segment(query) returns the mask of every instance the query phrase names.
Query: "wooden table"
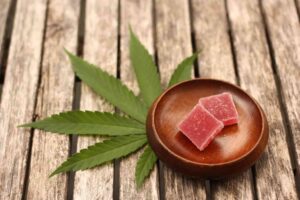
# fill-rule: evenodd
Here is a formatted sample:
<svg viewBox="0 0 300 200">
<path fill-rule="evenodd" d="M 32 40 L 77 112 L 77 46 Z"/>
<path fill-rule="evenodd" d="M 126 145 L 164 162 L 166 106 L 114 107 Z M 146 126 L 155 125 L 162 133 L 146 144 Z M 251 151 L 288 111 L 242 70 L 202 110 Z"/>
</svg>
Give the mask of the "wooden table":
<svg viewBox="0 0 300 200">
<path fill-rule="evenodd" d="M 296 199 L 300 192 L 300 99 L 300 29 L 299 22 L 300 0 L 133 0 L 0 0 L 0 62 L 1 66 L 0 143 L 0 200 L 17 199 L 126 199 L 130 200 L 151 199 L 168 199 L 172 200 L 191 199 L 278 199 L 289 200 Z M 95 169 L 48 178 L 49 173 L 72 153 L 102 139 L 89 137 L 71 137 L 55 134 L 46 134 L 38 130 L 18 129 L 18 124 L 45 117 L 61 111 L 74 109 L 89 110 L 114 111 L 112 107 L 97 96 L 74 76 L 69 62 L 63 51 L 63 47 L 98 65 L 119 78 L 138 94 L 138 87 L 129 63 L 128 30 L 129 23 L 156 60 L 164 87 L 177 63 L 194 51 L 202 49 L 194 69 L 195 76 L 223 79 L 239 85 L 259 101 L 267 115 L 270 127 L 270 136 L 268 146 L 262 157 L 250 170 L 236 177 L 219 181 L 211 181 L 191 180 L 176 173 L 159 162 L 144 186 L 137 191 L 134 182 L 134 169 L 139 153 Z"/>
</svg>

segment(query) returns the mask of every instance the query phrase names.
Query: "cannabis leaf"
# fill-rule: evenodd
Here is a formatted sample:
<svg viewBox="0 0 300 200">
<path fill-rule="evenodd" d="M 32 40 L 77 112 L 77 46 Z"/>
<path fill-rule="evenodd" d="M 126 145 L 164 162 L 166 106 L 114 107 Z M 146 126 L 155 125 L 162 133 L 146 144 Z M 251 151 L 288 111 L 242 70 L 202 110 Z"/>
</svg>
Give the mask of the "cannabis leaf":
<svg viewBox="0 0 300 200">
<path fill-rule="evenodd" d="M 50 176 L 63 172 L 82 170 L 106 163 L 107 162 L 130 154 L 141 148 L 148 142 L 145 133 L 145 124 L 147 112 L 147 108 L 152 104 L 156 97 L 160 95 L 162 91 L 158 72 L 151 56 L 130 28 L 130 58 L 141 92 L 142 101 L 118 79 L 117 79 L 101 69 L 66 51 L 72 64 L 74 71 L 78 77 L 98 94 L 127 114 L 133 119 L 106 112 L 76 111 L 72 111 L 60 113 L 39 121 L 22 125 L 18 127 L 30 127 L 63 134 L 94 135 L 99 135 L 116 136 L 95 144 L 86 149 L 82 149 L 79 153 L 74 154 L 58 167 Z M 155 165 L 157 158 L 151 147 L 147 145 L 143 153 L 138 160 L 135 173 L 136 184 L 140 187 Z M 198 53 L 196 53 L 185 59 L 178 65 L 169 82 L 169 86 L 191 78 L 191 70 Z"/>
<path fill-rule="evenodd" d="M 75 171 L 87 169 L 107 162 L 127 155 L 135 151 L 143 146 L 147 141 L 146 135 L 131 135 L 129 136 L 121 136 L 113 137 L 112 139 L 106 140 L 100 143 L 96 143 L 95 145 L 90 146 L 86 149 L 84 149 L 70 157 L 70 158 L 59 166 L 50 176 L 63 172 L 71 171 Z"/>
<path fill-rule="evenodd" d="M 193 65 L 194 62 L 197 57 L 198 53 L 196 53 L 191 56 L 184 59 L 177 67 L 173 73 L 169 82 L 168 87 L 172 86 L 173 85 L 182 81 L 188 80 L 191 79 L 191 72 Z"/>
<path fill-rule="evenodd" d="M 21 125 L 21 127 L 29 127 L 41 129 L 43 130 L 57 133 L 74 134 L 87 135 L 85 134 L 102 135 L 106 135 L 115 136 L 120 135 L 141 134 L 145 134 L 145 127 L 140 123 L 132 119 L 120 116 L 119 115 L 106 112 L 102 113 L 101 112 L 81 111 L 72 111 L 68 112 L 64 112 L 47 118 L 40 121 L 35 122 L 27 124 Z"/>
<path fill-rule="evenodd" d="M 136 76 L 139 86 L 142 98 L 148 106 L 151 106 L 156 97 L 160 95 L 162 91 L 162 88 L 161 88 L 159 76 L 157 72 L 157 68 L 155 65 L 151 56 L 148 52 L 146 48 L 144 47 L 136 36 L 132 31 L 130 28 L 130 57 L 132 66 L 135 72 Z"/>
<path fill-rule="evenodd" d="M 124 112 L 140 122 L 144 123 L 146 119 L 147 107 L 134 95 L 132 91 L 127 88 L 120 80 L 110 75 L 106 72 L 99 68 L 70 53 L 70 52 L 66 51 L 71 61 L 74 70 L 77 76 L 97 93 L 101 96 Z"/>
<path fill-rule="evenodd" d="M 140 157 L 138 161 L 136 166 L 135 177 L 136 183 L 138 187 L 140 187 L 144 181 L 145 179 L 149 174 L 151 170 L 154 166 L 157 160 L 157 158 L 155 154 L 149 145 L 147 145 L 143 153 Z"/>
</svg>

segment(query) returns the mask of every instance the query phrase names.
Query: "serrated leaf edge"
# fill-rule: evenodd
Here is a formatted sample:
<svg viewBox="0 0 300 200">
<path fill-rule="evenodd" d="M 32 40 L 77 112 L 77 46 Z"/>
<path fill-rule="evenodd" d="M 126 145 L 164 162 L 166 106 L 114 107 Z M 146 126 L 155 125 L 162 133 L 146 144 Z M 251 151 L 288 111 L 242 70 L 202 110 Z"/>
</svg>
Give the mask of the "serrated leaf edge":
<svg viewBox="0 0 300 200">
<path fill-rule="evenodd" d="M 153 169 L 158 158 L 157 158 L 155 153 L 153 151 L 149 145 L 148 144 L 145 148 L 143 153 L 139 158 L 137 162 L 135 173 L 135 178 L 138 189 L 139 188 L 141 187 L 144 181 L 149 175 L 152 170 Z M 137 173 L 141 171 L 140 169 L 142 168 L 146 171 L 144 175 L 145 176 L 139 177 L 141 175 Z M 148 167 L 147 162 L 150 162 L 150 168 L 146 169 L 145 168 L 147 165 Z M 149 157 L 150 155 L 150 159 Z"/>
<path fill-rule="evenodd" d="M 134 135 L 130 136 L 120 136 L 105 140 L 102 142 L 96 143 L 92 145 L 85 149 L 80 150 L 80 152 L 76 153 L 70 157 L 64 162 L 55 170 L 48 176 L 51 177 L 57 174 L 69 171 L 74 171 L 83 170 L 95 167 L 95 166 L 99 166 L 108 162 L 112 160 L 120 158 L 128 155 L 143 147 L 147 142 L 147 140 L 146 136 L 137 135 Z M 138 143 L 138 146 L 128 152 L 125 153 L 121 155 L 119 155 L 104 161 L 95 165 L 84 168 L 78 169 L 71 169 L 67 170 L 63 169 L 67 166 L 68 163 L 78 159 L 77 157 L 81 155 L 82 156 L 87 153 L 92 151 L 96 151 L 97 149 L 95 148 L 100 148 L 100 145 L 103 149 L 103 146 L 107 146 L 109 143 L 119 141 L 124 141 L 124 140 L 129 138 L 130 137 L 134 137 L 137 139 L 132 141 L 125 144 L 126 146 L 135 142 Z M 92 157 L 96 157 L 100 155 L 97 155 L 97 154 L 92 156 Z M 91 159 L 90 156 L 89 159 Z"/>
</svg>

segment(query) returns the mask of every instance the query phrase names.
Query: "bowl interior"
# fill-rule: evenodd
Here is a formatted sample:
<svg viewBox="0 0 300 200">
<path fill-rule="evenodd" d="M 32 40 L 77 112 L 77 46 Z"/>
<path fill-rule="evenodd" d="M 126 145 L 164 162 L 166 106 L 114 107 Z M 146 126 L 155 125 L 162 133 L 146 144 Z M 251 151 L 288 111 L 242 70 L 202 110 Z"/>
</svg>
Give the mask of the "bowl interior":
<svg viewBox="0 0 300 200">
<path fill-rule="evenodd" d="M 206 79 L 195 79 L 195 80 L 185 82 L 174 87 L 167 91 L 159 98 L 155 108 L 154 109 L 154 126 L 160 140 L 172 153 L 187 160 L 198 163 L 207 164 L 219 164 L 232 161 L 241 157 L 251 150 L 257 143 L 262 133 L 263 124 L 260 110 L 255 102 L 245 92 L 231 84 L 221 81 Z M 226 126 L 210 144 L 204 151 L 200 151 L 178 130 L 177 126 L 184 116 L 190 111 L 200 98 L 221 93 L 226 91 L 231 93 L 233 97 L 239 116 L 239 123 L 236 125 Z"/>
</svg>

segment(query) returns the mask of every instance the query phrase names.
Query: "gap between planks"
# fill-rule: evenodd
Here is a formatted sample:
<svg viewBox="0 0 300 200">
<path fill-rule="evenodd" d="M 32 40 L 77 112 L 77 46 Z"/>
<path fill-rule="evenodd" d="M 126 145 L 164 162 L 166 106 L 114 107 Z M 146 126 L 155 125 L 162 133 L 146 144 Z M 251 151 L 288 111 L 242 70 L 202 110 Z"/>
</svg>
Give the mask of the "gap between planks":
<svg viewBox="0 0 300 200">
<path fill-rule="evenodd" d="M 225 1 L 201 1 L 193 0 L 193 26 L 196 39 L 196 44 L 199 48 L 203 48 L 203 52 L 199 55 L 202 59 L 200 63 L 202 66 L 199 67 L 201 76 L 226 80 L 236 84 L 238 73 L 235 68 L 234 63 L 232 44 L 229 33 Z M 251 198 L 253 194 L 251 179 L 251 171 L 247 171 L 239 176 L 231 179 L 216 182 L 211 180 L 211 189 L 207 187 L 211 192 L 207 198 L 213 199 L 234 198 Z M 236 183 L 241 183 L 242 187 L 235 187 Z M 214 60 L 214 57 L 219 54 L 219 58 Z M 226 73 L 223 73 L 225 69 Z"/>
<path fill-rule="evenodd" d="M 295 142 L 292 136 L 292 130 L 288 117 L 288 113 L 285 100 L 283 96 L 283 90 L 281 82 L 278 73 L 278 66 L 276 62 L 274 49 L 273 46 L 272 41 L 270 37 L 270 30 L 269 30 L 266 18 L 266 14 L 263 7 L 262 2 L 263 1 L 259 0 L 259 7 L 261 15 L 266 39 L 268 48 L 270 53 L 271 64 L 274 78 L 277 90 L 277 97 L 279 100 L 280 109 L 283 121 L 285 131 L 287 132 L 286 137 L 288 145 L 289 154 L 291 159 L 291 163 L 295 180 L 298 198 L 300 198 L 300 176 L 299 169 L 297 166 L 297 155 L 296 151 Z M 298 18 L 300 18 L 299 7 L 297 3 L 297 0 L 294 0 L 295 6 L 297 13 Z"/>
<path fill-rule="evenodd" d="M 280 154 L 273 153 L 281 144 L 283 148 L 287 148 L 284 128 L 281 124 L 281 113 L 280 109 L 277 109 L 277 99 L 271 96 L 277 97 L 278 93 L 273 76 L 271 64 L 269 57 L 269 53 L 265 36 L 264 28 L 262 22 L 258 1 L 250 1 L 243 3 L 239 3 L 231 1 L 230 6 L 230 19 L 233 20 L 234 28 L 235 43 L 234 44 L 239 57 L 238 62 L 242 80 L 242 86 L 251 91 L 253 95 L 261 101 L 262 105 L 264 105 L 268 117 L 269 113 L 270 133 L 277 133 L 271 137 L 269 141 L 269 145 L 267 149 L 270 154 L 263 154 L 264 158 L 269 158 L 266 156 L 272 156 L 268 160 L 264 162 L 260 159 L 257 163 L 256 167 L 258 175 L 256 177 L 257 185 L 257 195 L 261 198 L 272 198 L 277 197 L 293 198 L 295 193 L 293 191 L 283 190 L 281 189 L 285 187 L 293 190 L 293 181 L 292 178 L 288 184 L 280 179 L 274 180 L 274 173 L 276 173 L 283 168 L 281 176 L 286 177 L 292 175 L 289 168 L 290 163 L 284 164 L 286 163 L 283 159 L 290 156 L 286 149 L 282 149 L 284 153 Z M 251 66 L 255 66 L 258 65 L 262 71 L 259 73 L 251 70 Z M 275 167 L 273 173 L 274 159 L 278 159 Z M 253 81 L 253 76 L 256 76 L 260 82 Z M 272 193 L 268 187 L 274 187 Z M 249 36 L 246 35 L 245 32 L 249 32 Z M 245 17 L 241 18 L 243 12 Z M 269 99 L 270 103 L 262 103 L 268 101 Z M 251 78 L 250 73 L 254 73 Z M 256 43 L 256 47 L 252 45 Z M 273 191 L 278 190 L 278 193 Z M 263 195 L 269 194 L 268 195 L 263 197 Z M 266 169 L 272 170 L 271 172 Z"/>
<path fill-rule="evenodd" d="M 133 30 L 147 49 L 149 50 L 150 54 L 154 54 L 153 29 L 153 0 L 147 0 L 142 3 L 137 0 L 129 0 L 127 1 L 121 1 L 121 64 L 120 75 L 122 82 L 130 88 L 136 95 L 139 90 L 137 82 L 133 70 L 130 66 L 129 51 L 129 41 L 130 37 L 128 27 L 129 23 L 131 25 Z M 134 169 L 139 156 L 142 152 L 142 149 L 135 154 L 129 156 L 125 159 L 122 159 L 120 165 L 120 199 L 159 199 L 158 174 L 157 167 L 155 167 L 151 174 L 145 181 L 143 186 L 137 190 L 134 178 Z M 133 169 L 128 172 L 128 168 Z"/>
<path fill-rule="evenodd" d="M 181 0 L 179 1 L 156 1 L 155 15 L 156 19 L 156 34 L 157 36 L 156 43 L 161 79 L 164 86 L 166 86 L 172 72 L 176 66 L 184 57 L 189 56 L 192 52 L 191 30 L 190 23 L 189 2 Z M 163 165 L 164 193 L 164 198 L 169 199 L 196 198 L 205 198 L 206 194 L 204 181 L 200 181 L 192 180 L 182 175 L 175 172 L 171 169 Z"/>
<path fill-rule="evenodd" d="M 236 84 L 241 87 L 240 76 L 238 67 L 236 51 L 237 51 L 234 44 L 234 39 L 232 25 L 229 15 L 228 0 L 224 0 L 225 9 L 226 15 L 226 19 L 227 23 L 229 40 L 230 44 L 230 48 L 233 62 L 234 71 L 236 79 Z M 255 167 L 253 166 L 251 166 L 250 171 L 250 178 L 251 188 L 254 200 L 256 200 L 258 199 L 256 183 L 256 174 Z"/>
<path fill-rule="evenodd" d="M 84 53 L 83 44 L 84 46 L 84 39 L 85 21 L 86 1 L 87 0 L 80 0 L 80 7 L 78 23 L 77 38 L 77 48 L 76 52 L 77 56 L 78 56 L 82 57 Z M 80 108 L 81 90 L 81 80 L 76 76 L 74 76 L 73 100 L 72 105 L 72 110 L 77 110 Z M 68 172 L 67 175 L 67 200 L 71 200 L 73 199 L 74 189 L 74 184 L 75 172 Z M 77 144 L 78 136 L 76 135 L 70 135 L 69 138 L 70 141 L 69 146 L 69 157 L 77 152 Z"/>
<path fill-rule="evenodd" d="M 226 16 L 227 25 L 228 29 L 228 33 L 230 45 L 230 48 L 233 61 L 234 70 L 236 78 L 236 82 L 240 87 L 240 76 L 238 70 L 237 58 L 236 54 L 236 50 L 234 44 L 232 29 L 232 25 L 229 16 L 228 4 L 227 0 L 224 0 Z"/>
<path fill-rule="evenodd" d="M 64 46 L 72 51 L 76 51 L 78 35 L 78 25 L 80 1 L 76 1 L 76 4 L 65 13 L 58 0 L 51 0 L 47 2 L 47 16 L 45 20 L 46 28 L 46 33 L 44 33 L 44 45 L 42 50 L 43 56 L 41 70 L 42 79 L 39 88 L 37 104 L 35 110 L 36 113 L 40 113 L 42 118 L 48 116 L 50 111 L 54 113 L 65 109 L 72 110 L 74 86 L 74 75 L 68 62 L 67 58 L 62 50 Z M 70 136 L 53 136 L 45 133 L 41 134 L 35 129 L 33 138 L 31 158 L 31 164 L 29 174 L 27 198 L 46 198 L 50 196 L 58 198 L 67 197 L 68 180 L 69 174 L 60 175 L 48 180 L 47 175 L 53 168 L 58 166 L 63 160 L 67 158 L 70 150 Z M 73 5 L 69 2 L 64 2 L 63 6 Z M 60 63 L 65 67 L 57 68 Z M 49 140 L 53 142 L 53 146 L 49 144 Z M 58 97 L 61 91 L 62 96 Z M 57 146 L 58 142 L 61 144 Z M 49 155 L 47 152 L 51 152 Z"/>
<path fill-rule="evenodd" d="M 117 59 L 117 12 L 118 1 L 108 2 L 110 1 L 104 1 L 100 2 L 95 0 L 93 1 L 86 1 L 85 29 L 84 42 L 84 59 L 98 66 L 102 66 L 102 69 L 115 76 L 117 73 L 116 67 Z M 112 164 L 107 165 L 99 166 L 89 170 L 78 172 L 76 172 L 75 177 L 73 196 L 74 199 L 113 199 L 113 183 L 114 169 Z M 109 104 L 101 98 L 86 85 L 82 81 L 80 109 L 83 110 L 95 110 L 111 112 L 114 111 L 114 107 Z M 78 150 L 84 148 L 97 142 L 99 142 L 108 137 L 90 137 L 80 136 L 78 138 L 78 142 L 77 146 Z M 97 187 L 92 187 L 93 185 L 97 185 Z"/>
<path fill-rule="evenodd" d="M 4 28 L 5 26 L 4 31 L 3 38 L 0 38 L 1 41 L 2 39 L 2 46 L 0 46 L 0 100 L 1 102 L 2 88 L 4 83 L 5 75 L 6 68 L 9 51 L 10 44 L 11 40 L 11 36 L 13 28 L 15 14 L 16 8 L 17 0 L 11 0 L 10 3 L 8 10 L 8 12 L 5 23 Z"/>
<path fill-rule="evenodd" d="M 196 53 L 195 52 L 201 53 L 202 50 L 201 49 L 197 49 L 197 47 L 195 35 L 193 19 L 193 14 L 192 3 L 191 1 L 193 0 L 188 0 L 188 7 L 190 27 L 191 43 L 192 49 L 192 53 Z M 199 78 L 200 76 L 199 67 L 200 67 L 198 63 L 200 63 L 199 62 L 198 55 L 194 62 L 193 68 L 194 72 L 194 76 L 195 78 Z"/>
<path fill-rule="evenodd" d="M 157 67 L 158 74 L 160 75 L 159 62 L 157 47 L 157 33 L 156 27 L 157 29 L 156 22 L 156 1 L 154 0 L 152 0 L 152 13 L 153 31 L 152 35 L 153 33 L 154 57 L 154 61 Z M 165 188 L 164 175 L 163 162 L 158 159 L 156 164 L 158 173 L 158 180 L 159 198 L 161 200 L 165 200 Z"/>
<path fill-rule="evenodd" d="M 196 39 L 194 27 L 193 12 L 192 4 L 192 0 L 188 0 L 188 7 L 190 27 L 191 43 L 192 49 L 192 53 L 198 52 L 201 54 L 202 49 L 197 49 Z M 200 70 L 199 60 L 199 56 L 198 55 L 194 62 L 193 67 L 194 78 L 199 78 L 201 77 Z M 211 190 L 211 181 L 207 179 L 206 181 L 205 179 L 205 186 L 206 200 L 210 200 L 212 199 Z"/>
<path fill-rule="evenodd" d="M 46 34 L 47 27 L 47 23 L 49 8 L 49 0 L 47 0 L 46 7 L 43 31 L 43 33 L 41 53 L 40 57 L 41 57 L 39 65 L 39 74 L 38 81 L 36 89 L 37 89 L 36 95 L 34 101 L 34 107 L 33 111 L 32 122 L 36 121 L 37 116 L 38 117 L 35 113 L 36 113 L 37 103 L 38 102 L 39 90 L 41 83 L 42 75 L 41 77 L 42 66 L 44 55 L 45 38 Z M 22 200 L 26 200 L 27 198 L 29 182 L 30 169 L 31 163 L 32 148 L 33 142 L 33 137 L 35 129 L 31 127 L 30 131 L 30 135 L 28 147 L 28 152 L 26 162 L 26 166 L 24 180 L 22 195 Z"/>
<path fill-rule="evenodd" d="M 117 17 L 117 24 L 118 22 L 117 29 L 118 33 L 117 34 L 117 66 L 116 75 L 117 79 L 120 79 L 121 71 L 120 72 L 121 54 L 121 48 L 120 50 L 121 42 L 121 3 L 120 1 L 122 0 L 118 0 Z M 114 159 L 113 178 L 113 200 L 119 200 L 120 198 L 120 159 L 116 159 L 115 161 Z M 115 108 L 115 112 L 120 112 L 116 109 L 118 108 Z"/>
<path fill-rule="evenodd" d="M 300 21 L 300 0 L 294 0 L 294 2 L 297 13 L 299 21 Z"/>
</svg>

